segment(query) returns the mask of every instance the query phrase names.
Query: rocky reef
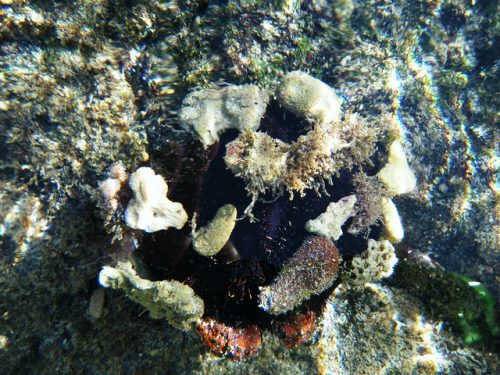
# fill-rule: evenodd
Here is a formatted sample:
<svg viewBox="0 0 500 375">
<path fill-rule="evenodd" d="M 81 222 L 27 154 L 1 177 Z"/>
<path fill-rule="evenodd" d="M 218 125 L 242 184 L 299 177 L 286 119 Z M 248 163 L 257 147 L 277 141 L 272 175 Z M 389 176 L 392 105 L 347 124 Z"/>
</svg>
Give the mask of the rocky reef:
<svg viewBox="0 0 500 375">
<path fill-rule="evenodd" d="M 499 372 L 498 359 L 498 207 L 498 56 L 495 49 L 500 12 L 495 1 L 282 1 L 112 1 L 40 2 L 0 0 L 0 360 L 3 373 L 246 373 L 347 374 L 391 372 L 441 374 Z"/>
</svg>

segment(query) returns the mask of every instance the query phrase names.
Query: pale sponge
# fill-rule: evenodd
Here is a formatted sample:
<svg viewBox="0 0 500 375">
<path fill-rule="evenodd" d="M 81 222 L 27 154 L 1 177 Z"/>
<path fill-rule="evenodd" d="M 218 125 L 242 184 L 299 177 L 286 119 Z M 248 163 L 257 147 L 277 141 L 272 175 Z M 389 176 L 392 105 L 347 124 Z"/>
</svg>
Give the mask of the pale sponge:
<svg viewBox="0 0 500 375">
<path fill-rule="evenodd" d="M 314 119 L 322 123 L 328 123 L 334 121 L 338 121 L 340 118 L 341 110 L 340 101 L 332 88 L 325 83 L 303 72 L 295 71 L 287 74 L 278 88 L 277 96 L 283 106 L 298 116 Z"/>
<path fill-rule="evenodd" d="M 149 232 L 154 232 L 172 227 L 179 229 L 183 227 L 188 217 L 181 203 L 171 202 L 166 196 L 168 189 L 167 183 L 160 175 L 156 175 L 152 168 L 146 167 L 141 167 L 129 177 L 129 185 L 134 194 L 134 196 L 128 204 L 125 214 L 125 219 L 127 226 Z"/>
<path fill-rule="evenodd" d="M 382 196 L 381 201 L 382 211 L 384 226 L 384 232 L 386 236 L 390 241 L 395 243 L 399 242 L 403 239 L 404 235 L 404 229 L 397 208 L 391 199 Z"/>
<path fill-rule="evenodd" d="M 352 217 L 355 213 L 354 207 L 357 200 L 356 195 L 352 195 L 342 198 L 337 202 L 333 202 L 329 204 L 325 212 L 320 215 L 314 220 L 310 220 L 306 223 L 305 227 L 308 232 L 320 235 L 335 241 L 343 234 L 341 227 L 346 222 L 348 218 Z"/>
<path fill-rule="evenodd" d="M 202 89 L 192 92 L 184 99 L 182 107 L 179 114 L 180 125 L 187 130 L 193 130 L 198 136 L 203 143 L 207 146 L 213 145 L 218 139 L 220 133 L 227 129 L 234 128 L 241 130 L 246 129 L 256 130 L 260 125 L 260 121 L 265 112 L 268 100 L 268 94 L 254 85 L 244 85 L 242 86 L 229 86 L 222 88 L 214 88 Z"/>
<path fill-rule="evenodd" d="M 393 195 L 399 195 L 411 192 L 416 188 L 416 179 L 414 173 L 409 167 L 403 147 L 399 141 L 394 141 L 389 148 L 388 153 L 388 160 L 385 166 L 381 169 L 377 175 L 380 180 L 388 189 Z"/>
</svg>

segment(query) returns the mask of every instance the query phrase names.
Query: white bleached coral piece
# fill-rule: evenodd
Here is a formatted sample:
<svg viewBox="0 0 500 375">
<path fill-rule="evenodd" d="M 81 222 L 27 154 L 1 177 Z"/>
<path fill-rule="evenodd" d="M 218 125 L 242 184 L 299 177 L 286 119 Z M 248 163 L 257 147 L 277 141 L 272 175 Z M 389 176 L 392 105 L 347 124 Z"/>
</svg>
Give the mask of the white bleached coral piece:
<svg viewBox="0 0 500 375">
<path fill-rule="evenodd" d="M 179 229 L 183 227 L 188 217 L 181 203 L 171 202 L 166 196 L 169 187 L 161 175 L 156 175 L 152 168 L 146 167 L 140 168 L 130 176 L 129 185 L 134 194 L 134 196 L 128 204 L 125 214 L 125 219 L 127 226 L 149 232 L 154 232 L 172 227 Z"/>
<path fill-rule="evenodd" d="M 404 149 L 399 141 L 394 141 L 389 148 L 388 155 L 388 160 L 385 166 L 381 169 L 377 175 L 380 180 L 388 189 L 393 195 L 399 195 L 411 192 L 416 188 L 416 179 L 414 174 L 408 164 Z"/>
<path fill-rule="evenodd" d="M 337 202 L 333 202 L 329 204 L 325 212 L 320 215 L 314 220 L 310 220 L 306 223 L 305 227 L 307 231 L 326 237 L 332 240 L 338 240 L 343 233 L 341 227 L 347 220 L 355 214 L 354 210 L 354 206 L 357 200 L 356 195 L 352 195 L 342 198 Z"/>
<path fill-rule="evenodd" d="M 204 256 L 214 256 L 222 249 L 229 239 L 236 223 L 237 211 L 236 207 L 230 204 L 227 204 L 219 208 L 213 220 L 204 227 L 197 231 L 193 231 L 193 247 L 195 251 Z"/>
<path fill-rule="evenodd" d="M 265 112 L 268 100 L 268 94 L 254 85 L 244 85 L 242 86 L 229 86 L 222 88 L 216 88 L 202 89 L 191 93 L 184 99 L 183 104 L 179 114 L 179 118 L 181 126 L 188 130 L 193 130 L 199 137 L 202 142 L 207 146 L 213 145 L 218 139 L 219 134 L 225 130 L 230 128 L 256 130 L 260 125 L 260 121 Z"/>
</svg>

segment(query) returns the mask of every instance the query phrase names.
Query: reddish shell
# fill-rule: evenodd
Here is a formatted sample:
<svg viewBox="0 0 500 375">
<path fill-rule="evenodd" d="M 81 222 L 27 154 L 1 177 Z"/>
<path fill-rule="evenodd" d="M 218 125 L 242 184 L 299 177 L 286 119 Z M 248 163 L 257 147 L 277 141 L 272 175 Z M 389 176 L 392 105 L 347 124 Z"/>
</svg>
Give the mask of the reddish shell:
<svg viewBox="0 0 500 375">
<path fill-rule="evenodd" d="M 204 342 L 216 356 L 224 356 L 236 361 L 245 360 L 257 354 L 261 344 L 261 333 L 258 327 L 254 325 L 247 327 L 231 327 L 219 322 L 212 318 L 205 318 L 197 322 L 196 330 L 201 335 Z"/>
<path fill-rule="evenodd" d="M 297 314 L 290 317 L 279 325 L 285 347 L 289 349 L 300 345 L 311 339 L 316 327 L 316 315 L 310 311 L 303 313 Z"/>
</svg>

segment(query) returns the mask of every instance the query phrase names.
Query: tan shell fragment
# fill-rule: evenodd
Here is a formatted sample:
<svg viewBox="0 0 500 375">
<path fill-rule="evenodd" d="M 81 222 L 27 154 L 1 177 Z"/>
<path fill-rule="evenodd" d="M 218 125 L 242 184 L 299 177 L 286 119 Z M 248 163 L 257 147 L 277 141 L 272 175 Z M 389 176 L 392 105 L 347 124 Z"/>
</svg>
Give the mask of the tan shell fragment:
<svg viewBox="0 0 500 375">
<path fill-rule="evenodd" d="M 207 256 L 214 256 L 222 249 L 227 242 L 234 228 L 236 220 L 237 212 L 236 208 L 232 204 L 227 204 L 218 209 L 218 210 L 212 221 L 207 225 L 194 233 L 193 238 L 193 247 L 200 255 Z"/>
</svg>

